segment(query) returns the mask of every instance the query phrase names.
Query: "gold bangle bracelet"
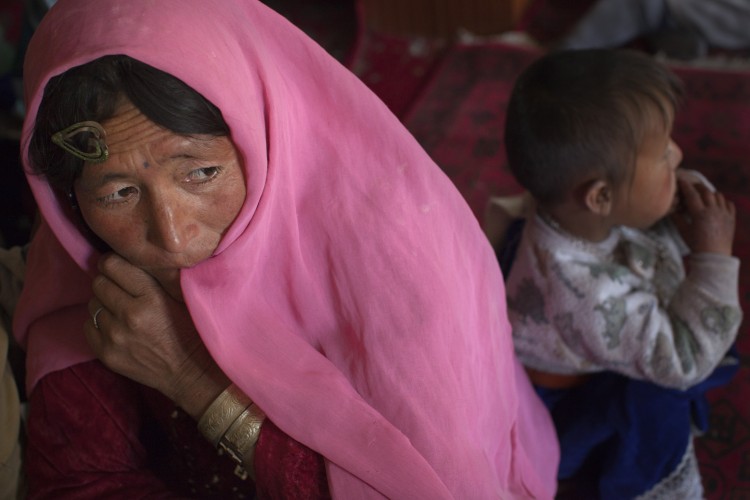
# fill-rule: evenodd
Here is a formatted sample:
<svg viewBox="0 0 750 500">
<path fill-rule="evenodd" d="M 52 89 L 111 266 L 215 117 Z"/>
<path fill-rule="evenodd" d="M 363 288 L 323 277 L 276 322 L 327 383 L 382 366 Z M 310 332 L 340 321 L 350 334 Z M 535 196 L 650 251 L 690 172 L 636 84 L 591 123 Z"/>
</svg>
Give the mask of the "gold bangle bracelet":
<svg viewBox="0 0 750 500">
<path fill-rule="evenodd" d="M 258 440 L 262 424 L 265 419 L 265 414 L 257 405 L 251 404 L 232 424 L 220 441 L 219 446 L 227 452 L 238 464 L 242 465 L 251 470 L 254 457 L 255 446 Z"/>
<path fill-rule="evenodd" d="M 218 445 L 222 437 L 245 410 L 253 402 L 246 396 L 232 383 L 211 403 L 198 422 L 198 429 L 214 446 Z"/>
</svg>

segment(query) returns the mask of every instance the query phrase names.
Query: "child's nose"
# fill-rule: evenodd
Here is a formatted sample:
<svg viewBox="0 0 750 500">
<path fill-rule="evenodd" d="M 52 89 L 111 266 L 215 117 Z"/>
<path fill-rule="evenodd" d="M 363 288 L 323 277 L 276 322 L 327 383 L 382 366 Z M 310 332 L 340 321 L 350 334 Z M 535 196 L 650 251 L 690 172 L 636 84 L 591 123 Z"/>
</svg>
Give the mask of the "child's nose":
<svg viewBox="0 0 750 500">
<path fill-rule="evenodd" d="M 683 157 L 683 153 L 681 149 L 674 141 L 670 140 L 670 146 L 669 144 L 670 152 L 670 159 L 672 162 L 672 168 L 675 169 L 681 164 Z"/>
</svg>

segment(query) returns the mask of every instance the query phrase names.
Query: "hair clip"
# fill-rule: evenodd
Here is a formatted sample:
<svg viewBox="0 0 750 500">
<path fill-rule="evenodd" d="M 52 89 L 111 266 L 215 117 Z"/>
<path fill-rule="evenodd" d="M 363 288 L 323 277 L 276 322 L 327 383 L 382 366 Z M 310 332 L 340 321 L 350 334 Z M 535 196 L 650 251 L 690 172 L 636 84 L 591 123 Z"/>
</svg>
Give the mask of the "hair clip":
<svg viewBox="0 0 750 500">
<path fill-rule="evenodd" d="M 102 126 L 97 122 L 93 121 L 84 121 L 74 124 L 52 135 L 51 141 L 69 153 L 85 161 L 98 163 L 108 160 L 108 148 L 105 142 L 106 133 Z M 85 145 L 80 147 L 76 143 Z"/>
</svg>

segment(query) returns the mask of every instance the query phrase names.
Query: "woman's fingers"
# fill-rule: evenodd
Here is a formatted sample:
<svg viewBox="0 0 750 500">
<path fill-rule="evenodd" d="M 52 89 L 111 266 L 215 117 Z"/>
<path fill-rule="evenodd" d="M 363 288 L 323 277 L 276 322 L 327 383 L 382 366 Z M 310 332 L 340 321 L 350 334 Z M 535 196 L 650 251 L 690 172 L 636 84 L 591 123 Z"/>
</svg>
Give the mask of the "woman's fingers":
<svg viewBox="0 0 750 500">
<path fill-rule="evenodd" d="M 109 329 L 109 322 L 111 319 L 108 315 L 110 314 L 98 299 L 94 298 L 89 301 L 88 307 L 89 313 L 89 317 L 84 326 L 84 334 L 90 347 L 97 357 L 101 356 L 110 340 L 108 336 L 104 334 L 105 329 Z"/>
<path fill-rule="evenodd" d="M 168 315 L 168 296 L 156 280 L 147 273 L 116 254 L 109 254 L 102 257 L 99 264 L 100 274 L 94 278 L 92 285 L 93 297 L 89 303 L 88 308 L 93 329 L 90 333 L 106 338 L 107 343 L 97 345 L 100 349 L 123 341 L 123 336 L 127 337 L 142 324 L 151 324 L 151 328 L 155 328 L 153 317 L 157 318 L 156 322 L 161 324 L 169 322 Z M 98 321 L 94 323 L 94 315 Z"/>
<path fill-rule="evenodd" d="M 143 296 L 157 289 L 161 288 L 157 281 L 145 271 L 135 266 L 117 254 L 111 253 L 105 255 L 100 259 L 98 267 L 102 275 L 117 285 L 133 297 Z"/>
<path fill-rule="evenodd" d="M 139 308 L 137 304 L 147 303 L 152 304 L 160 302 L 160 297 L 165 294 L 158 282 L 147 273 L 116 254 L 109 254 L 102 257 L 99 263 L 100 274 L 93 279 L 92 286 L 94 297 L 89 305 L 89 311 L 92 317 L 98 307 L 106 308 L 101 314 L 111 315 L 122 320 L 126 311 Z"/>
</svg>

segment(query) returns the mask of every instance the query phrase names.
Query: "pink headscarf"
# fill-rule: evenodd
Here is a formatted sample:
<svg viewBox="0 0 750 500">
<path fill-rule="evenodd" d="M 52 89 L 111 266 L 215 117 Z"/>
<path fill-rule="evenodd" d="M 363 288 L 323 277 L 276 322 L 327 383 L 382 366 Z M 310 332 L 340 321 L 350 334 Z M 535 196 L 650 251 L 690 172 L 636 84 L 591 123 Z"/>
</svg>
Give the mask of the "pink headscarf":
<svg viewBox="0 0 750 500">
<path fill-rule="evenodd" d="M 548 498 L 554 495 L 558 450 L 551 421 L 515 359 L 505 309 L 503 281 L 490 246 L 460 194 L 385 106 L 355 77 L 292 25 L 255 0 L 61 0 L 50 10 L 30 43 L 24 72 L 28 115 L 23 131 L 24 160 L 44 87 L 51 77 L 106 54 L 125 54 L 177 76 L 220 107 L 245 164 L 247 201 L 211 259 L 181 273 L 182 291 L 196 326 L 211 354 L 229 377 L 251 397 L 284 432 L 325 456 L 331 492 L 342 498 Z M 71 221 L 69 210 L 53 193 L 44 179 L 28 176 L 45 220 L 29 253 L 27 285 L 16 315 L 16 332 L 27 349 L 29 390 L 47 373 L 93 358 L 82 333 L 97 254 Z"/>
</svg>

